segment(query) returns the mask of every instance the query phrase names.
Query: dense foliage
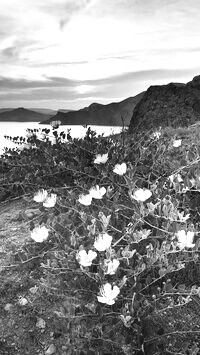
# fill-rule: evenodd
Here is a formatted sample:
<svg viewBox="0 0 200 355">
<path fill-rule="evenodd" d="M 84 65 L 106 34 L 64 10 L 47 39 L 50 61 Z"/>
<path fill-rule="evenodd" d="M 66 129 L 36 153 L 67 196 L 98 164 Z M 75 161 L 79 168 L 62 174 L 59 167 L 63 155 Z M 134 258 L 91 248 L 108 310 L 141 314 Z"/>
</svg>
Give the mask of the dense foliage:
<svg viewBox="0 0 200 355">
<path fill-rule="evenodd" d="M 1 158 L 1 175 L 0 186 L 2 199 L 28 193 L 35 199 L 35 203 L 39 204 L 41 213 L 38 218 L 30 223 L 30 241 L 17 253 L 22 265 L 30 259 L 30 273 L 36 273 L 34 299 L 31 307 L 41 298 L 52 299 L 52 315 L 51 322 L 59 322 L 60 336 L 66 337 L 67 354 L 171 354 L 180 349 L 178 341 L 179 335 L 184 345 L 183 354 L 194 354 L 200 345 L 196 339 L 191 337 L 191 341 L 184 342 L 187 337 L 187 331 L 182 332 L 177 330 L 173 335 L 169 325 L 163 324 L 162 317 L 178 308 L 185 307 L 200 296 L 199 279 L 199 202 L 200 172 L 199 168 L 200 154 L 199 134 L 197 130 L 180 129 L 176 130 L 170 129 L 160 130 L 156 132 L 136 133 L 130 136 L 124 132 L 119 136 L 99 137 L 89 129 L 83 139 L 71 139 L 70 132 L 58 134 L 56 129 L 50 130 L 43 130 L 28 131 L 28 137 L 12 138 L 19 146 L 15 149 L 6 149 Z M 156 321 L 156 327 L 148 326 L 149 315 Z M 199 329 L 193 329 L 195 335 Z M 169 334 L 172 338 L 169 343 Z"/>
</svg>

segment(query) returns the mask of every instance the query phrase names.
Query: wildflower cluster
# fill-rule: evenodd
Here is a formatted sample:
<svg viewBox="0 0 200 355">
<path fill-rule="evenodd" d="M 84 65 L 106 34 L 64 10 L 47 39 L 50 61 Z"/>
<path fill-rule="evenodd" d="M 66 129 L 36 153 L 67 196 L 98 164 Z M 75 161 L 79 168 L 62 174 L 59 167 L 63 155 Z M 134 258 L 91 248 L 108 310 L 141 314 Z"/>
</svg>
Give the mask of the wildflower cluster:
<svg viewBox="0 0 200 355">
<path fill-rule="evenodd" d="M 68 168 L 64 159 L 64 151 L 78 146 L 77 150 L 84 159 L 76 157 L 76 161 L 68 160 L 74 185 L 48 186 L 41 185 L 39 189 L 33 193 L 33 201 L 40 205 L 41 215 L 31 226 L 30 236 L 36 245 L 37 252 L 44 255 L 40 267 L 43 272 L 40 282 L 41 289 L 47 294 L 60 296 L 62 300 L 73 300 L 69 306 L 56 309 L 55 313 L 63 327 L 71 331 L 69 347 L 79 348 L 87 353 L 88 349 L 94 352 L 100 349 L 104 353 L 117 353 L 130 354 L 145 350 L 150 353 L 149 344 L 154 347 L 154 352 L 159 351 L 158 333 L 153 325 L 150 333 L 143 331 L 151 316 L 158 320 L 158 324 L 165 316 L 166 328 L 166 339 L 162 336 L 160 341 L 163 347 L 170 347 L 168 337 L 172 332 L 167 320 L 171 310 L 186 307 L 198 293 L 197 279 L 189 280 L 185 285 L 182 274 L 189 272 L 190 264 L 197 268 L 199 255 L 199 225 L 193 197 L 198 192 L 200 185 L 198 164 L 200 160 L 197 149 L 192 148 L 192 154 L 185 142 L 176 135 L 172 138 L 167 137 L 161 129 L 146 136 L 141 134 L 122 141 L 116 138 L 98 139 L 90 132 L 87 137 L 87 143 L 70 140 L 62 146 L 60 161 L 56 161 L 56 169 Z M 55 130 L 58 123 L 53 123 Z"/>
</svg>

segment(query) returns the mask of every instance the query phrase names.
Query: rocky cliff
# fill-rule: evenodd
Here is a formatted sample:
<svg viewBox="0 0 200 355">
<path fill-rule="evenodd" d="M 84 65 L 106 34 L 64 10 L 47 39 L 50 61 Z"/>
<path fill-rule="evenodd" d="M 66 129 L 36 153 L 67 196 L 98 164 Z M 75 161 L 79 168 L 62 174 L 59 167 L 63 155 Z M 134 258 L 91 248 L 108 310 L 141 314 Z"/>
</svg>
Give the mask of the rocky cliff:
<svg viewBox="0 0 200 355">
<path fill-rule="evenodd" d="M 145 92 L 143 97 L 134 109 L 129 128 L 130 133 L 138 129 L 146 129 L 170 126 L 175 128 L 181 126 L 188 126 L 200 120 L 200 76 L 195 76 L 192 81 L 186 84 L 176 83 L 171 83 L 167 85 L 156 86 L 152 86 Z"/>
</svg>

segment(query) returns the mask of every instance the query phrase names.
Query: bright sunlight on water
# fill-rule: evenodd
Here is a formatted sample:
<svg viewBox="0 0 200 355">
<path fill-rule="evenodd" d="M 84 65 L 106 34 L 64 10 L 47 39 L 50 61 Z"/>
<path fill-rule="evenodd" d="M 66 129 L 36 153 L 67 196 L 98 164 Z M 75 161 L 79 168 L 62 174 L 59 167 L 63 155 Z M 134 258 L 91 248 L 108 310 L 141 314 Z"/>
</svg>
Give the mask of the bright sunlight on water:
<svg viewBox="0 0 200 355">
<path fill-rule="evenodd" d="M 50 125 L 39 125 L 38 123 L 32 122 L 0 122 L 0 154 L 2 154 L 3 150 L 4 147 L 13 148 L 17 146 L 14 143 L 9 140 L 5 139 L 4 136 L 5 135 L 13 137 L 21 136 L 25 137 L 26 135 L 26 129 L 28 128 L 32 129 L 37 128 L 48 128 L 52 129 Z M 71 132 L 70 133 L 73 138 L 79 138 L 84 137 L 85 133 L 86 133 L 87 129 L 82 126 L 71 126 L 63 125 L 59 127 L 58 132 L 62 132 L 63 131 L 67 134 L 67 130 L 71 128 Z M 117 133 L 121 132 L 122 128 L 123 127 L 99 126 L 90 126 L 92 130 L 96 130 L 97 134 L 102 134 L 103 132 L 105 136 L 109 135 L 113 133 Z"/>
</svg>

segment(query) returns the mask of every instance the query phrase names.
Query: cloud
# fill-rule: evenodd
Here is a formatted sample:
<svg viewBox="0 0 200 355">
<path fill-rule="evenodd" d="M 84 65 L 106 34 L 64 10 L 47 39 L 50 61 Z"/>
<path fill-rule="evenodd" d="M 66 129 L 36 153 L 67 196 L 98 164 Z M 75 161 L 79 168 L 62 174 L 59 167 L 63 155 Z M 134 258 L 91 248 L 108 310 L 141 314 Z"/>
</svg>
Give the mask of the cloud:
<svg viewBox="0 0 200 355">
<path fill-rule="evenodd" d="M 46 77 L 45 76 L 43 80 L 34 80 L 17 79 L 5 77 L 0 77 L 0 91 L 3 91 L 4 89 L 15 90 L 17 89 L 22 90 L 38 88 L 43 88 L 44 90 L 47 88 L 69 87 L 70 89 L 76 86 L 77 84 L 80 85 L 80 83 L 69 79 L 56 77 Z"/>
<path fill-rule="evenodd" d="M 129 84 L 131 82 L 140 82 L 147 81 L 151 80 L 152 84 L 158 80 L 166 80 L 164 79 L 171 80 L 172 78 L 176 79 L 181 78 L 185 75 L 189 75 L 189 76 L 196 71 L 197 71 L 197 68 L 195 69 L 166 69 L 162 68 L 164 69 L 154 69 L 144 70 L 129 72 L 117 75 L 102 79 L 97 80 L 85 81 L 86 84 L 93 83 L 91 84 L 112 85 L 119 84 L 119 85 L 123 83 Z M 199 71 L 200 69 L 200 68 L 198 68 Z"/>
<path fill-rule="evenodd" d="M 9 47 L 1 51 L 1 55 L 6 58 L 14 58 L 16 54 L 16 47 L 12 46 L 10 47 Z"/>
<path fill-rule="evenodd" d="M 63 30 L 64 26 L 70 21 L 71 17 L 80 12 L 84 10 L 94 2 L 94 0 L 75 0 L 77 1 L 72 0 L 70 1 L 66 1 L 64 14 L 62 16 L 59 22 L 60 26 L 60 29 Z"/>
<path fill-rule="evenodd" d="M 191 80 L 192 77 L 198 74 L 200 68 L 196 68 L 196 70 L 178 69 L 169 70 L 167 69 L 157 69 L 136 71 L 113 76 L 107 78 L 81 81 L 58 77 L 44 77 L 43 80 L 37 80 L 33 81 L 18 79 L 14 79 L 3 77 L 0 78 L 0 101 L 8 103 L 17 102 L 17 100 L 27 102 L 35 102 L 35 105 L 40 106 L 43 101 L 48 102 L 49 106 L 56 108 L 57 103 L 62 101 L 62 105 L 69 103 L 71 104 L 71 108 L 81 108 L 81 104 L 83 100 L 88 106 L 91 102 L 92 98 L 97 102 L 108 103 L 112 101 L 119 101 L 131 96 L 133 96 L 145 90 L 151 85 L 166 84 L 172 81 L 184 82 L 179 79 L 185 78 L 185 82 Z"/>
<path fill-rule="evenodd" d="M 76 105 L 81 105 L 82 100 L 88 101 L 92 98 L 109 101 L 114 98 L 125 98 L 129 96 L 133 96 L 151 85 L 166 83 L 172 81 L 186 81 L 199 74 L 200 52 L 200 27 L 199 16 L 200 4 L 199 0 L 193 0 L 192 4 L 186 0 L 107 0 L 105 4 L 100 0 L 18 0 L 16 5 L 16 0 L 0 0 L 0 90 L 2 102 L 23 101 L 40 100 L 48 102 L 52 105 L 61 100 L 74 103 L 77 99 Z"/>
</svg>

